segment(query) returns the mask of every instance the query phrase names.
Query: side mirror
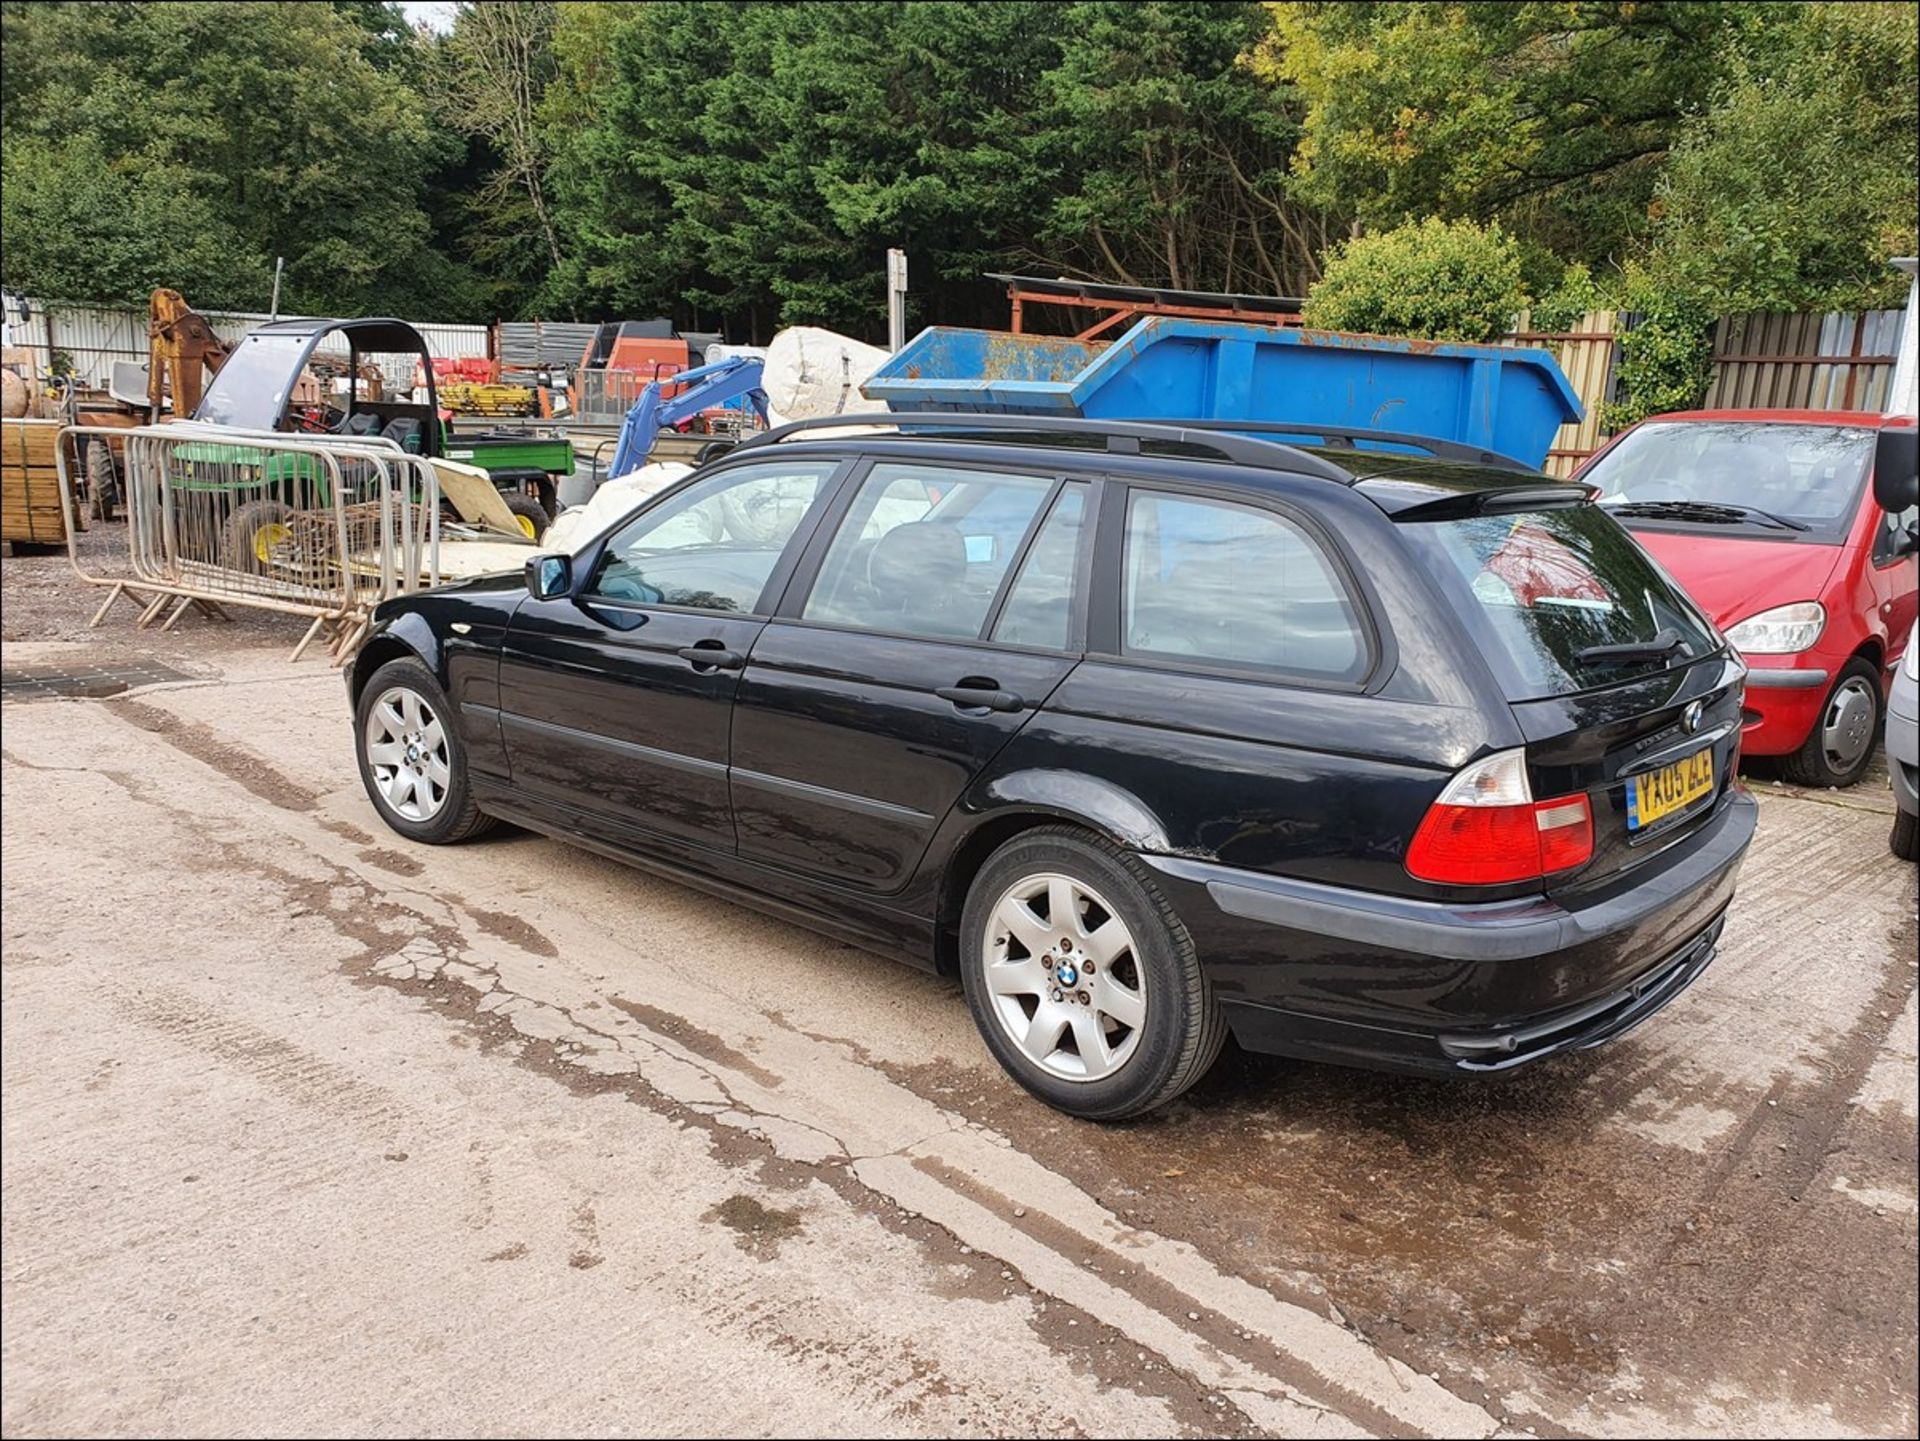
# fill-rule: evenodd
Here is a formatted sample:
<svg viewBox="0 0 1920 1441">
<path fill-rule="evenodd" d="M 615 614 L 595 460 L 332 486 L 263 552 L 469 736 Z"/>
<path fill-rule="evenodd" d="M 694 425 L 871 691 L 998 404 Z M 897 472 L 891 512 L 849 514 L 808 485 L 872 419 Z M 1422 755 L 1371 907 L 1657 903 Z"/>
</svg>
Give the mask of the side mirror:
<svg viewBox="0 0 1920 1441">
<path fill-rule="evenodd" d="M 571 558 L 563 554 L 545 553 L 530 558 L 525 562 L 524 581 L 529 594 L 536 599 L 553 599 L 569 594 L 572 588 L 572 571 Z"/>
<path fill-rule="evenodd" d="M 1873 486 L 1875 502 L 1886 512 L 1897 514 L 1920 503 L 1920 429 L 1910 426 L 1881 429 L 1875 445 Z"/>
</svg>

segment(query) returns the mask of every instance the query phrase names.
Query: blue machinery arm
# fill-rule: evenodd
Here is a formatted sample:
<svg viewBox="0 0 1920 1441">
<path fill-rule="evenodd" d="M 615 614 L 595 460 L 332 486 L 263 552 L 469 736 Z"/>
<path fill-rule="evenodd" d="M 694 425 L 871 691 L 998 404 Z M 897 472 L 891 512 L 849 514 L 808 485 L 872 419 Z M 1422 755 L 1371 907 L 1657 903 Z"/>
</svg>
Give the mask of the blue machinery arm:
<svg viewBox="0 0 1920 1441">
<path fill-rule="evenodd" d="M 759 358 L 737 356 L 680 372 L 646 385 L 624 419 L 608 474 L 611 478 L 626 475 L 643 465 L 659 431 L 680 424 L 707 409 L 745 397 L 765 425 L 767 421 L 767 399 L 762 387 L 764 364 Z M 663 393 L 671 388 L 679 392 L 663 400 Z"/>
</svg>

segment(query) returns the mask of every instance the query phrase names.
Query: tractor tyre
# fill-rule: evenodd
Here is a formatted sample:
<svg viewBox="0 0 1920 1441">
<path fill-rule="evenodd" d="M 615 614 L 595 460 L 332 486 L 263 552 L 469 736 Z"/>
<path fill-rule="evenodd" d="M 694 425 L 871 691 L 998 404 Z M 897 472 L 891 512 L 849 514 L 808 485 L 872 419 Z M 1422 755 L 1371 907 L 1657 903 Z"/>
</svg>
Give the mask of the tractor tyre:
<svg viewBox="0 0 1920 1441">
<path fill-rule="evenodd" d="M 546 508 L 537 500 L 525 494 L 503 494 L 502 498 L 519 523 L 522 530 L 530 538 L 537 541 L 543 536 L 550 522 L 551 518 Z"/>
<path fill-rule="evenodd" d="M 255 500 L 242 505 L 228 518 L 224 534 L 224 548 L 227 567 L 251 574 L 266 574 L 272 569 L 273 551 L 291 537 L 290 521 L 295 513 L 290 505 L 276 500 Z"/>
<path fill-rule="evenodd" d="M 102 522 L 113 520 L 119 495 L 118 481 L 110 447 L 104 440 L 94 439 L 88 443 L 85 468 L 88 484 L 90 509 Z"/>
</svg>

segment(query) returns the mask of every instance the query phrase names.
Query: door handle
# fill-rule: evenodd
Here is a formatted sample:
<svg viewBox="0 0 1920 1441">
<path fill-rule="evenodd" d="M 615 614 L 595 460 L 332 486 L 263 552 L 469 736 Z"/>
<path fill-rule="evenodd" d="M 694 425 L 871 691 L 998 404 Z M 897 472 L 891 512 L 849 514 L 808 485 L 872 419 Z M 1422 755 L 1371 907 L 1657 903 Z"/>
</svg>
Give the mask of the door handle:
<svg viewBox="0 0 1920 1441">
<path fill-rule="evenodd" d="M 985 709 L 998 712 L 1015 713 L 1024 709 L 1025 703 L 1020 695 L 998 688 L 990 682 L 977 685 L 962 685 L 940 688 L 933 693 L 962 709 Z"/>
<path fill-rule="evenodd" d="M 745 665 L 746 656 L 728 648 L 720 641 L 704 641 L 690 647 L 680 648 L 676 653 L 683 659 L 688 661 L 697 669 L 724 670 L 739 670 Z"/>
</svg>

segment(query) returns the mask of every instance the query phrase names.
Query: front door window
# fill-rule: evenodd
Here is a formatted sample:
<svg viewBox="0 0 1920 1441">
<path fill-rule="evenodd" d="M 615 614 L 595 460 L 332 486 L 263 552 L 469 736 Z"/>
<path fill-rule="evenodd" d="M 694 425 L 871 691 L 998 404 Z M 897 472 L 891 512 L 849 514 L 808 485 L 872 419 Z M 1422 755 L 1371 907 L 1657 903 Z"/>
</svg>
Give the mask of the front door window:
<svg viewBox="0 0 1920 1441">
<path fill-rule="evenodd" d="M 586 594 L 609 601 L 748 614 L 757 612 L 762 592 L 781 554 L 835 468 L 832 462 L 784 463 L 729 467 L 642 511 L 607 543 Z"/>
</svg>

